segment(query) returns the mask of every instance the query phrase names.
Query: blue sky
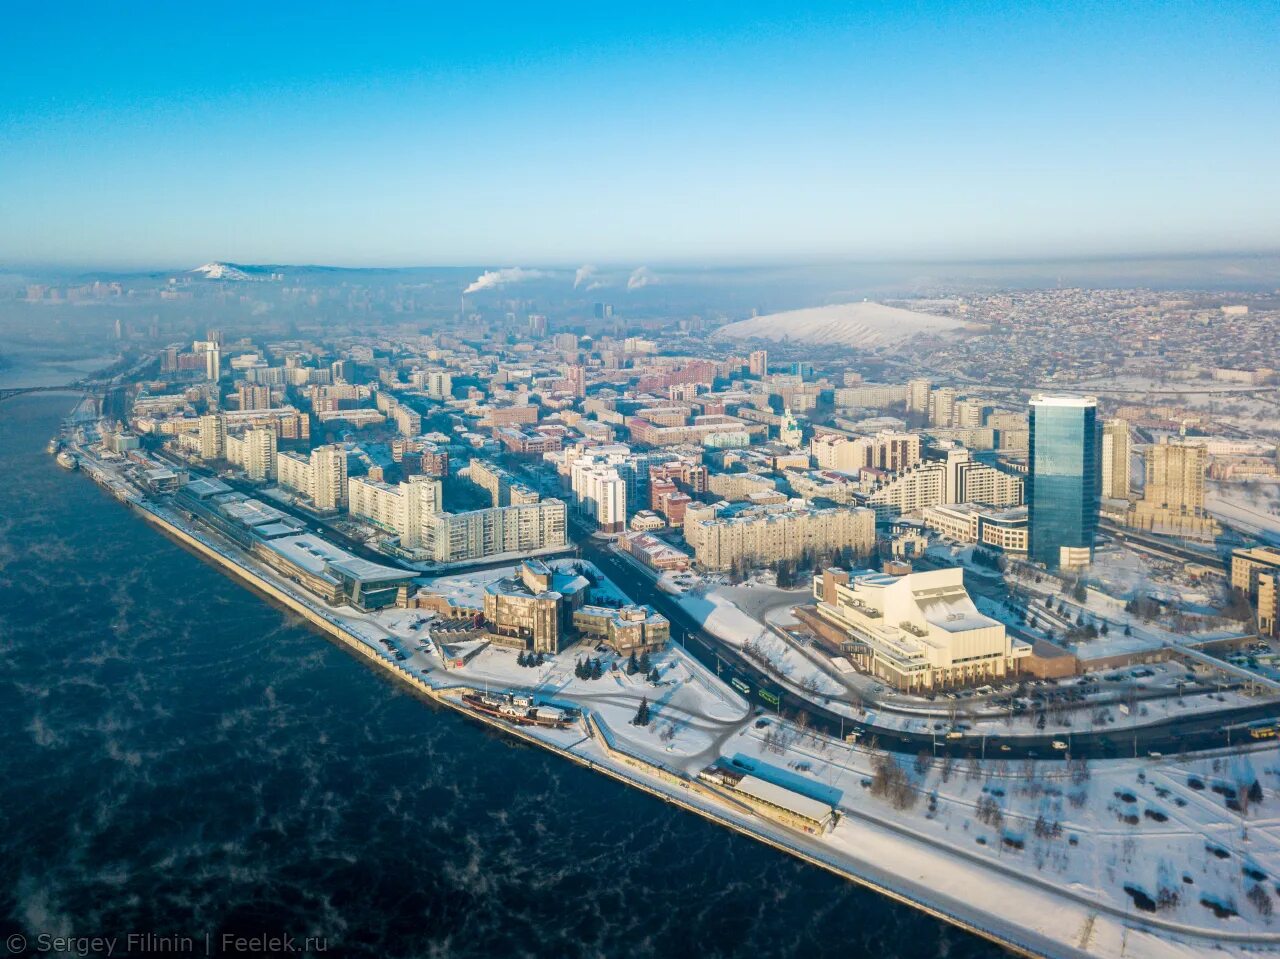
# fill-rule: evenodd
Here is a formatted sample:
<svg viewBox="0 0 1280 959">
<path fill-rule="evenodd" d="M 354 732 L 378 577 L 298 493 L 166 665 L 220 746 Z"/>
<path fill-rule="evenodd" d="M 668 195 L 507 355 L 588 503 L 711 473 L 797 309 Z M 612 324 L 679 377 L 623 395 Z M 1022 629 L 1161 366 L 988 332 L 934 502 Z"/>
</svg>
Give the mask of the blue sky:
<svg viewBox="0 0 1280 959">
<path fill-rule="evenodd" d="M 425 4 L 19 4 L 6 7 L 0 91 L 0 263 L 181 266 L 209 260 L 365 265 L 970 258 L 1280 249 L 1280 3 L 733 3 L 436 6 Z"/>
</svg>

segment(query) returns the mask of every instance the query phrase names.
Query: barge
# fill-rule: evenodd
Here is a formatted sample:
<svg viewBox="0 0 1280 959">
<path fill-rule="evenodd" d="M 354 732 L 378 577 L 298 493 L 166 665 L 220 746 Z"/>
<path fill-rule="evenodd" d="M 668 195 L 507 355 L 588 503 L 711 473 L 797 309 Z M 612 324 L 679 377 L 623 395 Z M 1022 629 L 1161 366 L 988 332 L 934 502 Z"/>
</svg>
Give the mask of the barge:
<svg viewBox="0 0 1280 959">
<path fill-rule="evenodd" d="M 462 695 L 461 701 L 469 710 L 499 719 L 517 726 L 535 726 L 551 728 L 566 728 L 579 718 L 576 710 L 536 703 L 532 697 L 524 694 L 470 692 Z"/>
</svg>

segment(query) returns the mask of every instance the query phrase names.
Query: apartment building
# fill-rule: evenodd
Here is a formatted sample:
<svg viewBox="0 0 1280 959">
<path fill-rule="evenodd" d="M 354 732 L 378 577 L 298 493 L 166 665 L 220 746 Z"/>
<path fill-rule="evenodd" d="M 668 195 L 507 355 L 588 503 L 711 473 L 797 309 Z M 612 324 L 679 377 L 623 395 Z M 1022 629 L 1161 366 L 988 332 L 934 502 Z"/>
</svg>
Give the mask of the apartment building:
<svg viewBox="0 0 1280 959">
<path fill-rule="evenodd" d="M 898 472 L 908 469 L 920 462 L 921 456 L 920 435 L 912 433 L 887 430 L 869 436 L 857 436 L 828 432 L 814 436 L 810 443 L 810 452 L 820 469 L 854 473 L 864 468 L 874 468 Z"/>
<path fill-rule="evenodd" d="M 848 548 L 857 556 L 869 555 L 875 540 L 875 518 L 872 510 L 844 507 L 814 508 L 799 500 L 770 506 L 715 504 L 689 504 L 684 514 L 684 535 L 699 564 L 708 570 L 724 570 L 739 566 L 759 566 L 781 561 L 797 561 L 807 556 L 833 555 Z"/>
<path fill-rule="evenodd" d="M 1131 486 L 1131 442 L 1129 424 L 1123 419 L 1116 418 L 1107 421 L 1103 428 L 1101 448 L 1102 469 L 1101 488 L 1101 497 L 1108 499 L 1124 499 L 1129 497 Z"/>
<path fill-rule="evenodd" d="M 1219 531 L 1218 523 L 1205 511 L 1205 480 L 1208 463 L 1208 452 L 1204 445 L 1184 443 L 1161 443 L 1142 450 L 1146 479 L 1141 499 L 1131 507 L 1126 517 L 1127 525 L 1167 534 L 1203 538 L 1214 537 Z"/>
<path fill-rule="evenodd" d="M 489 493 L 492 506 L 497 507 L 539 502 L 539 494 L 526 485 L 518 481 L 502 468 L 478 459 L 472 459 L 467 469 L 467 475 L 472 483 Z"/>
<path fill-rule="evenodd" d="M 242 469 L 250 480 L 262 482 L 275 478 L 276 472 L 277 440 L 274 430 L 263 428 L 254 428 L 246 431 L 239 436 L 232 434 L 226 435 L 226 458 L 229 463 Z"/>
<path fill-rule="evenodd" d="M 504 554 L 525 554 L 563 549 L 568 545 L 566 529 L 566 508 L 563 500 L 549 499 L 537 503 L 506 506 L 456 513 L 436 513 L 423 516 L 423 529 L 419 547 L 436 562 L 447 564 L 480 560 Z"/>
<path fill-rule="evenodd" d="M 347 457 L 345 448 L 338 444 L 316 447 L 308 456 L 287 451 L 279 452 L 276 458 L 277 478 L 278 484 L 299 494 L 308 499 L 316 510 L 327 511 L 336 510 L 345 506 L 347 502 Z"/>
</svg>

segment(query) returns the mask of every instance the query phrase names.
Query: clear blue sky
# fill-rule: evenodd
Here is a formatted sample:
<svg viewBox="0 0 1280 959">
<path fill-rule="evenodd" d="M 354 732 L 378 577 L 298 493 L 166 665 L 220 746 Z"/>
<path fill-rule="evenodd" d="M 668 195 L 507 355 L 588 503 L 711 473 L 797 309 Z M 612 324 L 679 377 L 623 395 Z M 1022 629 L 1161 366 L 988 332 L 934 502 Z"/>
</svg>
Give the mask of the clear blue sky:
<svg viewBox="0 0 1280 959">
<path fill-rule="evenodd" d="M 24 0 L 5 9 L 0 77 L 0 263 L 181 266 L 211 260 L 364 265 L 728 261 L 761 259 L 988 257 L 1280 248 L 1280 3 L 838 3 L 510 4 L 56 4 Z"/>
</svg>

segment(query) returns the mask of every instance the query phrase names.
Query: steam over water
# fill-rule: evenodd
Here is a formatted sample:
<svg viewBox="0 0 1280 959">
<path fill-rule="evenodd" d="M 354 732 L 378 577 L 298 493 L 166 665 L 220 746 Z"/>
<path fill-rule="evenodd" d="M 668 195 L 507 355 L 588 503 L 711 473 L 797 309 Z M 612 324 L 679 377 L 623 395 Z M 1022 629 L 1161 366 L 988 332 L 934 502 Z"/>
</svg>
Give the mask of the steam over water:
<svg viewBox="0 0 1280 959">
<path fill-rule="evenodd" d="M 0 406 L 0 934 L 124 937 L 130 933 L 191 936 L 202 955 L 206 932 L 216 948 L 222 932 L 326 937 L 329 955 L 538 957 L 975 957 L 999 954 L 995 947 L 545 752 L 512 745 L 457 716 L 436 710 L 148 527 L 83 477 L 59 470 L 43 448 L 71 400 L 38 394 Z"/>
</svg>

